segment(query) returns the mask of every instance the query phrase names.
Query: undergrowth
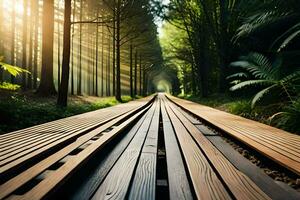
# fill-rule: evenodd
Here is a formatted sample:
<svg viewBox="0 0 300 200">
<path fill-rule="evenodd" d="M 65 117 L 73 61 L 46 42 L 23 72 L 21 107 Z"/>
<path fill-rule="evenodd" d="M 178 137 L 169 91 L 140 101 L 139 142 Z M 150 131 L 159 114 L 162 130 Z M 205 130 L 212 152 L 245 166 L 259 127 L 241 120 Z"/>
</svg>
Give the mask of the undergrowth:
<svg viewBox="0 0 300 200">
<path fill-rule="evenodd" d="M 24 128 L 43 123 L 67 117 L 74 115 L 83 113 L 107 107 L 114 106 L 120 103 L 113 97 L 98 98 L 95 102 L 84 101 L 80 100 L 69 100 L 69 104 L 67 108 L 61 108 L 56 106 L 56 97 L 48 98 L 32 97 L 28 97 L 24 95 L 14 94 L 0 99 L 0 134 Z M 127 102 L 133 99 L 128 96 L 122 96 L 123 102 Z"/>
</svg>

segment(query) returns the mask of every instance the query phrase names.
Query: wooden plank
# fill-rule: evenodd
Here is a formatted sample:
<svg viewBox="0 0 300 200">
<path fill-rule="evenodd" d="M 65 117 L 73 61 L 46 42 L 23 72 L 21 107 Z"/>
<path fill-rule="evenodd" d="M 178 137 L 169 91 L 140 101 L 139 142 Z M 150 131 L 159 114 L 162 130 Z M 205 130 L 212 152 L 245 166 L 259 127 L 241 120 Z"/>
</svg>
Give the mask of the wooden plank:
<svg viewBox="0 0 300 200">
<path fill-rule="evenodd" d="M 222 153 L 218 151 L 200 131 L 186 118 L 177 109 L 173 103 L 169 102 L 168 103 L 172 110 L 184 125 L 189 132 L 210 161 L 216 170 L 219 176 L 230 190 L 236 199 L 270 199 L 263 191 L 244 174 L 238 170 L 224 157 Z"/>
<path fill-rule="evenodd" d="M 138 160 L 139 155 L 148 132 L 149 127 L 156 107 L 158 106 L 156 101 L 150 110 L 150 111 L 144 122 L 139 129 L 138 132 L 129 145 L 120 157 L 114 166 L 104 180 L 92 198 L 93 200 L 95 199 L 99 200 L 104 199 L 125 199 L 126 194 L 128 190 L 131 178 L 134 172 L 135 167 Z"/>
<path fill-rule="evenodd" d="M 106 144 L 119 134 L 123 130 L 144 113 L 144 111 L 142 110 L 117 127 L 111 131 L 104 134 L 97 140 L 92 144 L 75 156 L 73 156 L 65 163 L 59 168 L 50 175 L 52 176 L 48 176 L 39 183 L 33 188 L 20 197 L 22 199 L 30 199 L 35 200 L 45 198 L 49 195 L 64 181 L 73 173 L 85 162 L 89 159 Z"/>
<path fill-rule="evenodd" d="M 254 149 L 269 158 L 297 174 L 300 175 L 300 165 L 299 158 L 295 155 L 299 155 L 300 136 L 294 135 L 282 130 L 259 123 L 254 121 L 237 116 L 204 106 L 184 100 L 179 99 L 171 96 L 168 96 L 170 99 L 182 107 L 182 106 L 190 112 L 196 115 L 206 121 L 212 124 L 233 137 Z M 271 144 L 267 145 L 261 143 L 261 140 L 257 139 L 249 138 L 249 134 L 245 135 L 243 129 L 243 125 L 244 127 L 246 123 L 248 131 L 250 131 L 259 138 L 261 134 L 262 135 L 268 135 L 269 137 L 280 138 L 293 144 L 299 148 L 296 148 L 285 150 L 276 146 Z M 241 128 L 237 129 L 233 126 L 240 126 Z M 292 154 L 294 156 L 289 156 Z"/>
<path fill-rule="evenodd" d="M 170 199 L 173 200 L 184 199 L 189 200 L 193 199 L 192 193 L 189 184 L 187 176 L 182 158 L 180 151 L 172 125 L 165 109 L 164 101 L 162 101 L 161 107 L 163 127 L 164 137 L 166 152 L 167 167 L 168 175 L 169 191 Z"/>
<path fill-rule="evenodd" d="M 241 171 L 246 175 L 263 191 L 272 199 L 275 200 L 289 199 L 290 200 L 296 200 L 300 199 L 300 195 L 297 191 L 293 190 L 288 191 L 283 188 L 276 183 L 273 179 L 268 176 L 259 168 L 253 164 L 247 159 L 245 158 L 220 137 L 219 136 L 215 137 L 206 137 L 219 151 L 223 153 L 223 154 L 235 167 Z"/>
<path fill-rule="evenodd" d="M 147 114 L 145 114 L 134 126 L 109 152 L 109 153 L 103 152 L 105 153 L 101 153 L 101 160 L 99 159 L 96 160 L 100 162 L 95 169 L 91 172 L 89 174 L 80 184 L 80 185 L 76 191 L 75 193 L 71 191 L 63 194 L 68 199 L 79 200 L 86 199 L 90 199 L 96 190 L 100 185 L 100 184 L 104 179 L 113 166 L 132 140 L 135 135 L 144 121 Z"/>
<path fill-rule="evenodd" d="M 145 142 L 143 146 L 142 150 L 132 182 L 131 187 L 129 193 L 129 199 L 141 199 L 145 200 L 148 199 L 150 200 L 155 199 L 156 179 L 157 152 L 158 138 L 159 127 L 160 107 L 160 101 L 158 98 L 157 106 L 154 113 L 148 132 Z"/>
<path fill-rule="evenodd" d="M 93 128 L 87 127 L 89 128 L 84 129 L 79 132 L 72 133 L 52 143 L 49 143 L 47 146 L 43 145 L 37 146 L 34 148 L 29 149 L 18 154 L 14 156 L 7 158 L 7 159 L 0 162 L 2 166 L 1 165 L 0 171 L 1 175 L 5 174 L 17 167 L 28 161 L 33 159 L 38 156 L 49 151 L 59 145 L 69 140 L 72 140 L 80 136 L 87 131 L 88 131 Z M 118 115 L 111 118 L 106 118 L 106 120 L 101 122 L 102 123 L 97 125 L 99 125 L 103 124 L 125 113 L 119 113 Z M 139 103 L 140 107 L 146 104 L 148 102 L 144 102 L 144 104 L 140 104 Z"/>
<path fill-rule="evenodd" d="M 203 125 L 195 125 L 203 135 L 208 136 L 218 136 L 218 134 L 209 129 L 207 126 Z"/>
<path fill-rule="evenodd" d="M 87 123 L 89 121 L 96 120 L 103 117 L 112 112 L 116 114 L 122 111 L 122 110 L 133 109 L 153 100 L 154 96 L 151 96 L 144 98 L 133 101 L 123 104 L 118 105 L 111 107 L 101 109 L 73 116 L 66 118 L 53 121 L 31 127 L 16 131 L 0 135 L 0 144 L 2 144 L 2 142 L 6 142 L 11 139 L 21 136 L 23 137 L 29 134 L 33 134 L 37 131 L 44 130 L 42 131 L 56 130 L 60 130 L 65 128 L 66 127 L 71 127 L 79 123 L 83 122 L 83 124 Z"/>
<path fill-rule="evenodd" d="M 180 121 L 173 112 L 171 108 L 167 102 L 166 103 L 167 99 L 165 99 L 166 104 L 166 110 L 172 123 L 183 153 L 186 164 L 193 184 L 194 190 L 198 199 L 206 199 L 204 200 L 213 199 L 231 199 L 230 195 L 227 192 L 225 188 L 211 167 L 205 156 L 198 147 L 194 140 Z"/>
<path fill-rule="evenodd" d="M 20 187 L 28 182 L 48 168 L 62 159 L 76 149 L 86 143 L 92 138 L 108 128 L 112 126 L 120 121 L 125 119 L 137 110 L 134 110 L 130 112 L 118 117 L 118 118 L 112 120 L 102 126 L 97 128 L 83 136 L 79 138 L 74 142 L 52 155 L 40 162 L 25 171 L 17 176 L 11 179 L 5 183 L 0 186 L 0 199 L 1 199 L 8 195 Z"/>
</svg>

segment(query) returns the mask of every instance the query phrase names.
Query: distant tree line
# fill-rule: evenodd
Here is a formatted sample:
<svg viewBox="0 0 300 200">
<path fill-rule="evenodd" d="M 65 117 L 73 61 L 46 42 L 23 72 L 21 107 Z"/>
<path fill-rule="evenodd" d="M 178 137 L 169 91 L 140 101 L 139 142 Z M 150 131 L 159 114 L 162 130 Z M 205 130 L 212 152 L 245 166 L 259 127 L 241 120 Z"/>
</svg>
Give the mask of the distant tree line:
<svg viewBox="0 0 300 200">
<path fill-rule="evenodd" d="M 160 67 L 162 62 L 161 51 L 157 36 L 157 28 L 154 22 L 154 16 L 151 6 L 151 1 L 147 0 L 136 1 L 132 0 L 114 0 L 110 1 L 102 0 L 14 0 L 8 1 L 0 0 L 0 9 L 9 11 L 4 15 L 1 11 L 0 18 L 0 55 L 4 55 L 4 62 L 21 67 L 31 72 L 30 74 L 24 73 L 21 78 L 9 77 L 8 73 L 0 71 L 0 82 L 6 81 L 21 84 L 23 90 L 30 90 L 35 89 L 37 93 L 43 96 L 58 94 L 58 105 L 66 106 L 68 94 L 104 96 L 115 96 L 117 100 L 121 101 L 121 93 L 129 94 L 133 97 L 147 93 L 147 71 Z"/>
<path fill-rule="evenodd" d="M 167 21 L 164 26 L 164 34 L 162 38 L 162 46 L 165 60 L 172 69 L 177 70 L 182 92 L 189 94 L 206 97 L 213 93 L 229 93 L 235 95 L 248 97 L 252 99 L 252 107 L 259 105 L 274 105 L 274 110 L 283 111 L 274 114 L 271 118 L 285 115 L 280 123 L 284 124 L 293 123 L 290 127 L 300 128 L 296 121 L 300 119 L 300 33 L 300 8 L 298 0 L 208 0 L 171 0 L 169 5 L 160 5 L 160 9 L 164 11 L 162 17 Z"/>
</svg>

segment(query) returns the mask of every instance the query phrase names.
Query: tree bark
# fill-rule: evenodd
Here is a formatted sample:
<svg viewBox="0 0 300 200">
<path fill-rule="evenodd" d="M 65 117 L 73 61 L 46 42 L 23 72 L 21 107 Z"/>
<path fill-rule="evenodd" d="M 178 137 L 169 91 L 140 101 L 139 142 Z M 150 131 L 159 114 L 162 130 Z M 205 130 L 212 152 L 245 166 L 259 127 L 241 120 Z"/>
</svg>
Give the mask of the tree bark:
<svg viewBox="0 0 300 200">
<path fill-rule="evenodd" d="M 30 28 L 29 35 L 30 33 L 29 42 L 29 56 L 28 69 L 30 72 L 31 73 L 27 75 L 27 87 L 28 89 L 32 89 L 32 74 L 33 57 L 33 42 L 34 30 L 33 32 L 34 24 L 34 17 L 33 15 L 35 11 L 35 5 L 34 0 L 31 0 L 31 4 L 30 7 L 31 11 L 30 18 Z"/>
<path fill-rule="evenodd" d="M 11 24 L 11 47 L 10 51 L 11 49 L 10 55 L 11 53 L 11 57 L 10 59 L 11 65 L 15 65 L 15 23 L 16 25 L 15 20 L 15 13 L 16 15 L 15 8 L 15 1 L 17 0 L 12 0 L 12 12 L 11 19 L 12 17 Z M 15 81 L 14 75 L 13 77 L 11 74 L 11 83 L 14 83 Z"/>
<path fill-rule="evenodd" d="M 142 93 L 142 56 L 140 53 L 140 57 L 139 72 L 139 94 L 141 97 Z"/>
<path fill-rule="evenodd" d="M 38 71 L 38 53 L 39 35 L 39 8 L 38 1 L 36 1 L 34 0 L 35 9 L 34 10 L 35 14 L 34 19 L 35 26 L 34 27 L 34 51 L 33 68 L 33 88 L 36 89 L 37 89 L 37 85 Z"/>
<path fill-rule="evenodd" d="M 71 28 L 71 0 L 65 0 L 65 4 L 64 23 L 64 32 L 63 51 L 62 71 L 62 75 L 61 84 L 58 96 L 57 105 L 60 106 L 65 107 L 67 106 L 68 88 L 69 79 L 69 75 L 70 65 L 69 67 L 70 61 L 70 40 L 71 34 L 70 36 Z"/>
<path fill-rule="evenodd" d="M 57 53 L 58 61 L 57 65 L 58 69 L 57 74 L 58 85 L 58 89 L 59 91 L 61 76 L 61 61 L 60 54 L 61 50 L 60 37 L 60 21 L 59 23 L 60 15 L 60 8 L 59 6 L 60 4 L 58 0 L 57 7 L 58 12 L 57 28 L 58 33 L 57 38 L 58 38 L 57 42 L 58 54 Z"/>
<path fill-rule="evenodd" d="M 43 5 L 43 27 L 42 54 L 42 65 L 41 82 L 37 93 L 43 96 L 48 96 L 56 94 L 56 91 L 54 86 L 53 75 L 53 47 L 54 31 L 53 33 L 54 27 L 54 0 L 44 0 Z"/>
<path fill-rule="evenodd" d="M 137 64 L 138 66 L 137 62 L 137 59 L 138 53 L 136 49 L 135 56 L 135 64 L 134 79 L 134 98 L 137 94 Z"/>
<path fill-rule="evenodd" d="M 102 24 L 101 29 L 101 47 L 102 45 L 101 52 L 101 97 L 105 96 L 104 95 L 104 27 Z"/>
<path fill-rule="evenodd" d="M 110 96 L 110 67 L 111 69 L 110 63 L 111 65 L 110 61 L 111 57 L 110 56 L 111 52 L 110 54 L 111 50 L 111 41 L 109 35 L 108 38 L 108 56 L 107 60 L 108 58 L 107 69 L 107 96 Z"/>
<path fill-rule="evenodd" d="M 131 43 L 130 46 L 130 95 L 133 99 L 134 96 L 133 89 L 133 47 Z"/>
<path fill-rule="evenodd" d="M 116 69 L 116 65 L 115 67 L 116 63 L 116 13 L 114 8 L 113 15 L 113 37 L 112 35 L 113 39 L 113 61 L 112 65 L 113 69 L 113 95 L 117 94 L 116 93 L 116 71 L 115 73 Z"/>
<path fill-rule="evenodd" d="M 117 0 L 116 18 L 116 96 L 115 96 L 117 101 L 122 101 L 121 96 L 121 82 L 120 65 L 120 47 L 121 49 L 120 33 L 121 13 L 121 0 Z"/>
<path fill-rule="evenodd" d="M 77 84 L 78 82 L 77 88 L 78 86 L 77 90 L 77 94 L 79 95 L 82 95 L 82 23 L 80 23 L 79 26 L 79 58 L 78 77 Z M 80 0 L 80 21 L 82 21 L 83 15 L 83 0 Z"/>
<path fill-rule="evenodd" d="M 99 27 L 97 24 L 96 35 L 96 62 L 95 77 L 96 80 L 94 81 L 96 82 L 95 89 L 95 95 L 98 96 L 98 66 L 99 60 L 98 62 L 99 54 Z M 97 16 L 99 16 L 98 14 Z"/>
<path fill-rule="evenodd" d="M 76 94 L 74 92 L 74 37 L 75 29 L 75 25 L 73 25 L 72 28 L 72 37 L 71 41 L 72 45 L 72 52 L 71 59 L 72 57 L 71 64 L 71 95 L 72 95 Z M 75 21 L 76 11 L 76 0 L 74 0 L 73 7 L 73 21 Z"/>
</svg>

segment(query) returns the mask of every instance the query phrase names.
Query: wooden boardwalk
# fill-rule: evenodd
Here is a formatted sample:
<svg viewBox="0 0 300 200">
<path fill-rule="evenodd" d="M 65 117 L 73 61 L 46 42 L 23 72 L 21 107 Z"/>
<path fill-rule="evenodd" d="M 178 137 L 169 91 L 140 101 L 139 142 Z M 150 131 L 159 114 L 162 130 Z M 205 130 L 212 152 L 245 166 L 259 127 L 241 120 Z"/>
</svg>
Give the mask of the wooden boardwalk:
<svg viewBox="0 0 300 200">
<path fill-rule="evenodd" d="M 198 122 L 200 118 L 235 136 L 236 138 L 296 173 L 299 166 L 288 162 L 276 161 L 282 159 L 299 161 L 299 137 L 264 125 L 218 111 L 170 96 L 160 94 L 155 97 L 150 97 L 124 104 L 52 122 L 0 136 L 0 156 L 1 160 L 0 171 L 1 175 L 0 199 L 130 199 L 260 199 L 299 199 L 299 194 L 277 184 L 248 161 L 235 152 L 231 147 L 219 140 L 217 135 Z M 270 156 L 271 149 L 278 153 L 282 157 Z M 198 115 L 198 119 L 188 113 Z M 260 176 L 252 176 L 251 172 Z M 272 137 L 273 130 L 276 137 Z M 234 159 L 229 155 L 235 155 Z"/>
<path fill-rule="evenodd" d="M 184 100 L 172 96 L 168 96 L 171 100 L 181 107 L 192 113 L 207 122 L 218 128 L 237 139 L 253 148 L 283 166 L 294 172 L 300 176 L 300 136 L 295 135 L 287 132 L 264 124 L 235 115 L 231 114 L 208 107 Z"/>
</svg>

